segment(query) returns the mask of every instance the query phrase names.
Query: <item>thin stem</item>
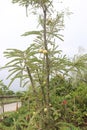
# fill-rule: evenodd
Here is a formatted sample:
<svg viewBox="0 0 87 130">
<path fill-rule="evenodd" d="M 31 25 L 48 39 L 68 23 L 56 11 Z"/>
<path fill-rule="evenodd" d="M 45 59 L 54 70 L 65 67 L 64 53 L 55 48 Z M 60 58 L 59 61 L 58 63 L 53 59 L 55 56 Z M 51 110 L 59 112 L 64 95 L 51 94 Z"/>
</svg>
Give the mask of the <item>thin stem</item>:
<svg viewBox="0 0 87 130">
<path fill-rule="evenodd" d="M 46 54 L 46 78 L 47 82 L 46 80 L 47 86 L 47 106 L 49 106 L 49 59 L 48 54 L 47 52 Z M 46 37 L 46 13 L 47 9 L 45 4 L 43 8 L 44 18 L 44 46 L 48 53 L 48 50 L 48 49 Z"/>
<path fill-rule="evenodd" d="M 40 83 L 41 90 L 43 97 L 44 102 L 46 103 L 46 99 L 45 95 L 44 86 L 43 87 L 42 82 L 39 75 L 38 71 L 37 69 L 37 74 L 39 81 L 39 85 Z"/>
<path fill-rule="evenodd" d="M 28 75 L 30 79 L 33 90 L 33 91 L 35 94 L 36 96 L 36 92 L 33 80 L 29 67 L 27 65 L 26 69 L 27 68 Z"/>
</svg>

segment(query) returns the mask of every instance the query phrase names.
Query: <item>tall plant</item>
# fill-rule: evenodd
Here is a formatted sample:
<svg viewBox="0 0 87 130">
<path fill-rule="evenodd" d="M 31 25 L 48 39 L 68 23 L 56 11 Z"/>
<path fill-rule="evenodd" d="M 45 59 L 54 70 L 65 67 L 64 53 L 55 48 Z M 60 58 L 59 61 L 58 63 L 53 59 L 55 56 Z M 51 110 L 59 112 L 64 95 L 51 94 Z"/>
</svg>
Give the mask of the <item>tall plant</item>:
<svg viewBox="0 0 87 130">
<path fill-rule="evenodd" d="M 49 108 L 50 100 L 50 82 L 49 84 L 51 77 L 52 77 L 60 73 L 64 73 L 64 72 L 66 69 L 66 63 L 67 61 L 65 55 L 64 57 L 60 56 L 61 52 L 58 48 L 58 43 L 56 42 L 60 42 L 56 39 L 59 39 L 63 41 L 63 37 L 62 32 L 64 28 L 64 12 L 62 11 L 60 12 L 54 11 L 53 1 L 49 0 L 14 0 L 11 2 L 15 3 L 19 3 L 21 5 L 26 7 L 27 9 L 28 5 L 30 8 L 33 7 L 33 10 L 37 11 L 37 16 L 39 16 L 39 23 L 40 27 L 38 31 L 36 30 L 29 31 L 24 33 L 22 36 L 25 36 L 36 35 L 36 37 L 33 42 L 33 44 L 30 44 L 28 48 L 24 51 L 23 51 L 16 49 L 7 49 L 4 53 L 5 57 L 10 59 L 10 63 L 9 61 L 3 68 L 8 68 L 8 69 L 10 73 L 8 77 L 6 78 L 11 78 L 11 81 L 9 85 L 11 85 L 16 78 L 20 78 L 20 81 L 21 85 L 25 86 L 28 82 L 29 84 L 29 78 L 30 80 L 33 92 L 36 98 L 36 102 L 37 106 L 42 105 L 40 104 L 42 103 L 45 108 L 46 111 L 47 109 L 47 116 L 48 122 L 50 118 L 50 106 Z M 40 91 L 42 95 L 42 102 L 40 103 L 39 100 L 38 95 L 38 91 Z M 48 129 L 50 129 L 49 124 L 49 122 L 47 123 Z M 40 88 L 39 90 L 37 89 Z M 65 65 L 64 63 L 65 61 Z"/>
</svg>

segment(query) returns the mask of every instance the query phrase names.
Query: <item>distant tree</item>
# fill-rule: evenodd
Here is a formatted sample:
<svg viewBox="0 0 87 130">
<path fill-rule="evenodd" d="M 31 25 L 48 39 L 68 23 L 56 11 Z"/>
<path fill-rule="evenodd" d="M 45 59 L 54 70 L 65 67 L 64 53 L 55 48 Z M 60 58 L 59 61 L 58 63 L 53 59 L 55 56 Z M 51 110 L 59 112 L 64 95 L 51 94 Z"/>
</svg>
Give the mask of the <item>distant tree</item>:
<svg viewBox="0 0 87 130">
<path fill-rule="evenodd" d="M 0 80 L 0 95 L 2 95 L 6 94 L 6 93 L 8 89 L 8 88 L 3 82 L 3 80 Z"/>
<path fill-rule="evenodd" d="M 74 85 L 74 86 L 78 86 L 76 85 L 82 82 L 87 83 L 87 77 L 86 79 L 87 71 L 87 54 L 83 54 L 79 55 L 78 54 L 74 56 L 74 57 L 70 62 L 70 69 L 69 67 L 70 71 L 69 69 L 69 74 L 71 78 L 72 82 Z"/>
<path fill-rule="evenodd" d="M 17 94 L 15 95 L 19 97 L 23 96 L 24 92 L 17 91 L 15 94 Z"/>
</svg>

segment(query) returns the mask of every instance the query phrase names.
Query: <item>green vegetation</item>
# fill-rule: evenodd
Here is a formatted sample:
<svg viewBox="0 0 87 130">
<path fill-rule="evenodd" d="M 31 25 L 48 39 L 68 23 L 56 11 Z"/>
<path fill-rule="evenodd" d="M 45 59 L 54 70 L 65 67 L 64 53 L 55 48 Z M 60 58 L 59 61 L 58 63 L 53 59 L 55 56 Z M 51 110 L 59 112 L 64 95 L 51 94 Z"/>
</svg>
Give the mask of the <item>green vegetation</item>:
<svg viewBox="0 0 87 130">
<path fill-rule="evenodd" d="M 86 79 L 87 73 L 87 54 L 75 56 L 73 59 L 68 59 L 67 56 L 63 55 L 61 50 L 59 50 L 58 45 L 59 40 L 63 40 L 63 35 L 62 35 L 64 28 L 64 11 L 56 11 L 53 6 L 53 2 L 49 0 L 13 0 L 13 3 L 18 3 L 21 5 L 32 8 L 34 13 L 38 18 L 38 22 L 40 30 L 36 31 L 36 30 L 26 32 L 21 36 L 28 36 L 35 35 L 36 37 L 26 50 L 22 51 L 17 49 L 8 49 L 4 52 L 4 56 L 9 59 L 8 63 L 3 67 L 3 69 L 7 68 L 10 73 L 7 78 L 11 78 L 9 86 L 13 83 L 15 79 L 20 79 L 20 86 L 24 87 L 26 86 L 29 88 L 22 95 L 21 99 L 22 103 L 22 107 L 18 111 L 4 114 L 4 118 L 0 124 L 0 129 L 3 130 L 9 130 L 7 129 L 14 130 L 87 130 L 87 77 Z M 20 91 L 16 94 L 20 96 Z"/>
<path fill-rule="evenodd" d="M 0 104 L 6 104 L 15 102 L 20 101 L 20 96 L 21 98 L 24 92 L 18 92 L 20 91 L 15 92 L 9 89 L 9 87 L 8 87 L 4 84 L 2 80 L 0 82 Z"/>
</svg>

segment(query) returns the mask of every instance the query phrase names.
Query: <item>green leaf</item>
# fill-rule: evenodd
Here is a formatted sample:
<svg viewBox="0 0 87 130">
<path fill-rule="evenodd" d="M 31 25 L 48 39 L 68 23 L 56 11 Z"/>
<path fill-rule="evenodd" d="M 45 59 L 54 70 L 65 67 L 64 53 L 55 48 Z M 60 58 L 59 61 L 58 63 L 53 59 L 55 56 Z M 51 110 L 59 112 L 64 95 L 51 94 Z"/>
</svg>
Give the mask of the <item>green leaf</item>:
<svg viewBox="0 0 87 130">
<path fill-rule="evenodd" d="M 35 35 L 40 35 L 41 34 L 40 31 L 28 31 L 30 32 L 26 32 L 20 36 L 24 36 Z"/>
</svg>

